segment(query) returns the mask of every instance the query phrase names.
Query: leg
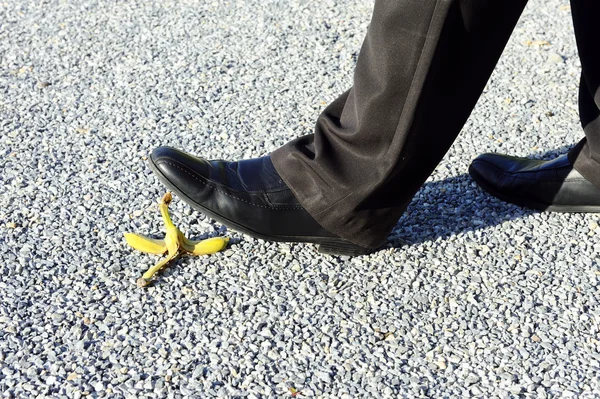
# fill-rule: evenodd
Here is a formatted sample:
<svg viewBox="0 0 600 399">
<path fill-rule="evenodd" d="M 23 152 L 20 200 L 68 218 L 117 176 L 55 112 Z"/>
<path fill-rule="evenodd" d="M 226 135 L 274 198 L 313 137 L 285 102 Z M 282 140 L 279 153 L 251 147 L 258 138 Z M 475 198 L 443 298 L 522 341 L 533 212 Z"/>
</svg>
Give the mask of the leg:
<svg viewBox="0 0 600 399">
<path fill-rule="evenodd" d="M 272 154 L 273 163 L 283 179 L 291 188 L 301 203 L 326 229 L 362 246 L 376 246 L 382 243 L 416 192 L 437 165 L 458 134 L 480 95 L 527 1 L 480 0 L 476 1 L 415 0 L 411 1 L 377 0 L 372 21 L 358 60 L 352 90 L 333 102 L 318 119 L 314 135 L 305 136 L 289 143 Z"/>
<path fill-rule="evenodd" d="M 441 159 L 459 132 L 481 93 L 527 0 L 376 0 L 373 18 L 358 60 L 352 89 L 333 102 L 318 119 L 314 134 L 302 137 L 277 150 L 269 157 L 236 162 L 208 161 L 190 156 L 173 149 L 162 147 L 154 151 L 150 159 L 152 167 L 162 181 L 188 203 L 224 224 L 256 237 L 270 240 L 320 243 L 328 251 L 353 254 L 381 245 L 416 192 Z"/>
<path fill-rule="evenodd" d="M 600 90 L 600 57 L 597 40 L 600 30 L 595 23 L 600 13 L 600 4 L 592 0 L 571 0 L 573 20 L 582 67 L 582 73 L 579 90 L 579 102 L 580 118 L 586 137 L 567 154 L 550 161 L 540 161 L 495 154 L 484 154 L 475 159 L 469 169 L 470 173 L 480 186 L 493 195 L 508 202 L 541 210 L 564 212 L 600 212 Z"/>
<path fill-rule="evenodd" d="M 588 180 L 600 188 L 600 89 L 600 48 L 597 40 L 600 34 L 600 30 L 597 25 L 597 18 L 600 14 L 600 4 L 594 1 L 586 0 L 571 0 L 571 7 L 579 54 L 582 66 L 582 73 L 579 91 L 579 105 L 580 117 L 586 138 L 581 141 L 570 153 L 570 157 L 576 169 Z"/>
</svg>

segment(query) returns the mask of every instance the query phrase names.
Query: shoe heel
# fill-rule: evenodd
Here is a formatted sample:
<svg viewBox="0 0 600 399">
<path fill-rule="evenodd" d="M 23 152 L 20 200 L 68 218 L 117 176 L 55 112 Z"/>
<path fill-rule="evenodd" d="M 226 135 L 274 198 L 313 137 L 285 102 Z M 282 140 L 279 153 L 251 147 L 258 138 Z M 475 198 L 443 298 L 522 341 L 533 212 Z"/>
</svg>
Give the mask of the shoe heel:
<svg viewBox="0 0 600 399">
<path fill-rule="evenodd" d="M 320 244 L 318 248 L 318 252 L 323 254 L 327 254 L 347 256 L 358 256 L 368 254 L 371 250 L 359 246 L 350 242 L 344 241 L 339 241 L 335 242 L 325 242 Z"/>
</svg>

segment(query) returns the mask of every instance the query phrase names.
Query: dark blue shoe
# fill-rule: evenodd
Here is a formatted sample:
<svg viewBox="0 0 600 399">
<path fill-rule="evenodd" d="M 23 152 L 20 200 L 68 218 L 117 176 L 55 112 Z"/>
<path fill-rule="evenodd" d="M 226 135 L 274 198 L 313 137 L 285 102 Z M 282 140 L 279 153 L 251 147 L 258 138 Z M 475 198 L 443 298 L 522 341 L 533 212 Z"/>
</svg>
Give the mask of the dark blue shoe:
<svg viewBox="0 0 600 399">
<path fill-rule="evenodd" d="M 254 237 L 270 241 L 295 242 L 303 242 L 319 244 L 319 252 L 353 256 L 368 253 L 369 249 L 358 246 L 329 232 L 319 225 L 307 211 L 301 206 L 292 192 L 276 171 L 269 156 L 234 162 L 219 160 L 208 161 L 169 147 L 159 147 L 150 155 L 150 166 L 162 182 L 182 199 L 194 208 L 228 227 Z"/>
<path fill-rule="evenodd" d="M 469 173 L 479 186 L 492 195 L 504 201 L 531 208 L 545 211 L 566 212 L 600 212 L 600 189 L 583 177 L 578 171 L 574 169 L 566 154 L 549 161 L 527 159 L 498 154 L 483 154 L 474 159 L 469 168 Z"/>
</svg>

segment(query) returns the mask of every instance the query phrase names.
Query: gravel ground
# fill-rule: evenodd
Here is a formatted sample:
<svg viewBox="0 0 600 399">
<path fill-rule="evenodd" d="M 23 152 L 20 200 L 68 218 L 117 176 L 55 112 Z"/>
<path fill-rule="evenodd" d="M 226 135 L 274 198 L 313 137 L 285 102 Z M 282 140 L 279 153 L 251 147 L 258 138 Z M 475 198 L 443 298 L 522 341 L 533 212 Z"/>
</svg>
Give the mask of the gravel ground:
<svg viewBox="0 0 600 399">
<path fill-rule="evenodd" d="M 227 235 L 233 240 L 230 249 L 213 256 L 177 260 L 150 289 L 137 289 L 135 279 L 158 258 L 127 248 L 122 233 L 160 234 L 163 228 L 155 205 L 165 190 L 149 170 L 145 158 L 157 145 L 172 145 L 203 156 L 236 159 L 263 155 L 295 137 L 309 132 L 320 109 L 350 85 L 353 66 L 370 17 L 371 0 L 248 0 L 244 1 L 158 0 L 3 0 L 0 5 L 0 387 L 4 398 L 153 397 L 286 398 L 298 389 L 300 398 L 600 397 L 599 221 L 600 215 L 568 215 L 539 213 L 504 204 L 479 190 L 466 173 L 470 160 L 480 152 L 491 151 L 550 158 L 564 152 L 582 136 L 577 114 L 577 87 L 580 70 L 567 0 L 531 0 L 483 96 L 458 140 L 418 195 L 391 235 L 388 248 L 368 256 L 353 258 L 318 255 L 313 246 L 268 243 L 229 231 L 175 199 L 171 207 L 175 222 L 192 237 Z"/>
</svg>

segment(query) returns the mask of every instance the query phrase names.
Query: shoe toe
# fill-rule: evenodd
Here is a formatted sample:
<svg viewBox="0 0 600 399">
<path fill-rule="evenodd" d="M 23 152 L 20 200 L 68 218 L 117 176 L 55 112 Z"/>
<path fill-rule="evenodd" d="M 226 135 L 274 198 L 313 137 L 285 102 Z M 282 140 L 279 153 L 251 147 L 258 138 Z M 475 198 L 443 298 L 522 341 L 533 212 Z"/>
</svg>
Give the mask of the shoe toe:
<svg viewBox="0 0 600 399">
<path fill-rule="evenodd" d="M 476 182 L 483 187 L 492 189 L 495 188 L 499 188 L 507 172 L 506 167 L 506 158 L 498 154 L 482 154 L 473 160 L 469 168 L 469 173 Z"/>
<path fill-rule="evenodd" d="M 150 160 L 152 164 L 161 170 L 168 170 L 170 163 L 176 162 L 179 163 L 180 159 L 188 155 L 183 152 L 174 148 L 165 146 L 161 146 L 153 150 L 150 156 Z"/>
<path fill-rule="evenodd" d="M 189 154 L 174 148 L 166 146 L 162 146 L 153 150 L 150 156 L 150 160 L 156 165 L 168 164 L 168 162 L 175 162 L 180 163 L 191 158 L 192 158 Z"/>
<path fill-rule="evenodd" d="M 184 152 L 171 147 L 158 147 L 150 154 L 150 163 L 157 175 L 169 188 L 189 197 L 198 199 L 203 196 L 203 192 L 207 190 L 207 181 L 211 168 L 209 162 L 201 158 L 194 157 Z"/>
</svg>

